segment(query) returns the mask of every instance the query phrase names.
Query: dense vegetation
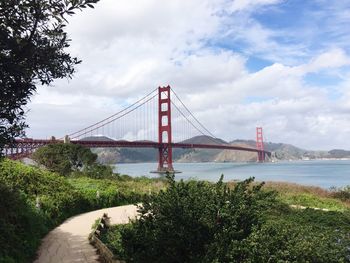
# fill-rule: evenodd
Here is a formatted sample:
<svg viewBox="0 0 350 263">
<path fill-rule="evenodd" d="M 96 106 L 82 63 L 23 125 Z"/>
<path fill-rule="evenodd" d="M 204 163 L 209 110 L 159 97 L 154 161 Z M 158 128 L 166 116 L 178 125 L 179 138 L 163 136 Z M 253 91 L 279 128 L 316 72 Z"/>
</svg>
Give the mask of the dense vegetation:
<svg viewBox="0 0 350 263">
<path fill-rule="evenodd" d="M 117 176 L 113 179 L 94 179 L 81 176 L 70 178 L 64 177 L 52 172 L 4 159 L 0 164 L 0 248 L 0 262 L 29 262 L 33 257 L 42 237 L 51 229 L 70 216 L 87 211 L 105 207 L 122 205 L 142 201 L 149 192 L 157 191 L 165 186 L 161 180 L 153 180 L 144 178 L 133 180 L 126 176 Z"/>
<path fill-rule="evenodd" d="M 350 212 L 347 207 L 342 211 L 326 211 L 311 209 L 291 209 L 284 200 L 285 195 L 277 192 L 264 189 L 261 184 L 252 184 L 252 179 L 233 185 L 231 189 L 220 181 L 216 185 L 203 182 L 182 182 L 177 183 L 170 179 L 170 184 L 167 190 L 151 196 L 139 209 L 141 217 L 127 225 L 115 226 L 102 236 L 103 241 L 110 247 L 115 254 L 129 262 L 328 262 L 350 262 Z M 329 209 L 335 208 L 330 204 Z"/>
<path fill-rule="evenodd" d="M 95 171 L 97 166 L 97 169 L 102 170 L 102 168 L 96 164 L 97 156 L 96 154 L 92 153 L 90 149 L 79 145 L 68 143 L 53 143 L 39 148 L 32 154 L 32 158 L 39 164 L 45 166 L 49 170 L 66 176 L 71 174 L 74 171 L 80 171 L 83 169 L 92 170 L 92 172 L 98 172 L 100 171 Z"/>
<path fill-rule="evenodd" d="M 73 149 L 59 144 L 56 149 L 69 149 L 58 162 L 66 163 L 67 159 L 71 165 L 70 170 L 59 170 L 64 176 L 47 170 L 8 160 L 0 161 L 0 248 L 0 262 L 29 262 L 34 256 L 42 237 L 51 229 L 72 215 L 101 208 L 139 202 L 143 202 L 140 219 L 123 226 L 112 227 L 102 238 L 115 253 L 130 262 L 348 262 L 350 242 L 350 200 L 349 188 L 337 189 L 327 191 L 320 188 L 278 183 L 258 184 L 249 180 L 239 183 L 181 182 L 176 183 L 171 177 L 167 183 L 164 179 L 132 178 L 125 175 L 114 174 L 111 167 L 101 165 L 91 161 L 85 162 L 83 157 L 76 157 L 79 152 L 89 160 L 95 160 L 94 156 L 79 147 Z M 295 205 L 328 209 L 329 212 L 311 209 L 291 209 L 288 205 Z"/>
<path fill-rule="evenodd" d="M 7 1 L 1 0 L 0 5 L 0 115 L 0 156 L 4 145 L 11 143 L 15 137 L 23 135 L 25 126 L 24 117 L 26 110 L 24 107 L 35 92 L 38 85 L 48 85 L 58 78 L 71 78 L 75 70 L 75 65 L 80 63 L 80 60 L 70 55 L 66 50 L 70 45 L 70 41 L 65 31 L 65 27 L 68 23 L 67 18 L 75 13 L 75 11 L 88 7 L 92 7 L 99 0 L 67 0 L 63 1 L 43 0 L 25 0 Z"/>
</svg>

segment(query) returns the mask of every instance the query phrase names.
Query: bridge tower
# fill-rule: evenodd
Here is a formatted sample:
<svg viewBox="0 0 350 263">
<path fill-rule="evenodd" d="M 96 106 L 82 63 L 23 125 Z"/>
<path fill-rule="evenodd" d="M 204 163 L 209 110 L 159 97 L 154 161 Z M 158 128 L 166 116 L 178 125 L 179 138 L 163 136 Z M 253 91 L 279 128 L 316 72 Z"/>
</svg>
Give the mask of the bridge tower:
<svg viewBox="0 0 350 263">
<path fill-rule="evenodd" d="M 169 85 L 165 87 L 159 87 L 158 90 L 158 130 L 159 154 L 159 160 L 157 172 L 159 173 L 174 172 L 173 166 L 172 153 L 172 139 L 171 116 L 171 110 L 170 89 Z"/>
<path fill-rule="evenodd" d="M 262 127 L 257 127 L 256 130 L 256 147 L 258 151 L 258 162 L 264 162 L 265 160 L 264 144 L 263 139 L 263 131 Z"/>
</svg>

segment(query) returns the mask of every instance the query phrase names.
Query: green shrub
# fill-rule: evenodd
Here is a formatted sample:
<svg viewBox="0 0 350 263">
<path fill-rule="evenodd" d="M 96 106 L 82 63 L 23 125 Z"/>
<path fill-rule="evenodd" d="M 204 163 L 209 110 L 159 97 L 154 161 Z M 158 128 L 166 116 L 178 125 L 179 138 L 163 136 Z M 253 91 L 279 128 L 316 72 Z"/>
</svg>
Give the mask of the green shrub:
<svg viewBox="0 0 350 263">
<path fill-rule="evenodd" d="M 285 203 L 292 205 L 299 205 L 314 208 L 318 208 L 327 209 L 335 211 L 345 211 L 347 208 L 346 204 L 344 203 L 340 200 L 334 198 L 326 197 L 322 197 L 309 193 L 301 193 L 295 194 L 285 193 L 282 195 L 280 195 L 280 199 Z"/>
<path fill-rule="evenodd" d="M 343 201 L 350 201 L 350 186 L 345 186 L 347 187 L 337 189 L 337 188 L 331 190 L 333 190 L 332 192 L 332 196 Z"/>
<path fill-rule="evenodd" d="M 143 195 L 130 190 L 126 187 L 121 189 L 116 180 L 101 180 L 86 178 L 70 179 L 77 183 L 72 185 L 67 178 L 51 172 L 34 167 L 28 166 L 21 163 L 3 159 L 0 163 L 0 245 L 1 249 L 0 256 L 0 262 L 29 262 L 35 253 L 41 239 L 46 232 L 59 224 L 69 217 L 84 212 L 107 207 L 138 202 L 142 201 Z M 40 206 L 40 210 L 35 208 L 37 197 L 39 200 Z M 101 192 L 97 198 L 97 190 Z"/>
<path fill-rule="evenodd" d="M 16 189 L 24 193 L 28 200 L 34 203 L 37 197 L 39 198 L 42 210 L 48 220 L 52 225 L 56 225 L 68 217 L 82 211 L 81 207 L 88 209 L 88 204 L 83 204 L 84 200 L 79 192 L 74 189 L 67 181 L 65 178 L 53 173 L 39 169 L 39 168 L 27 166 L 20 163 L 7 160 L 0 163 L 0 177 L 6 185 L 13 189 Z"/>
<path fill-rule="evenodd" d="M 343 212 L 331 211 L 327 212 L 319 210 L 309 209 L 305 209 L 301 210 L 297 209 L 289 209 L 288 211 L 284 211 L 284 213 L 272 219 L 276 220 L 276 221 L 282 218 L 290 222 L 302 225 L 309 225 L 316 228 L 326 228 L 332 230 L 342 230 L 350 232 L 350 211 Z"/>
<path fill-rule="evenodd" d="M 46 167 L 49 171 L 58 173 L 65 176 L 69 175 L 72 171 L 78 171 L 85 167 L 89 166 L 94 164 L 97 158 L 96 154 L 92 153 L 90 149 L 79 145 L 68 143 L 56 143 L 52 144 L 49 144 L 38 149 L 32 154 L 32 158 L 38 163 Z"/>
<path fill-rule="evenodd" d="M 199 262 L 212 261 L 224 262 L 230 251 L 226 250 L 232 242 L 239 242 L 249 236 L 255 226 L 260 225 L 264 219 L 263 215 L 274 199 L 274 193 L 261 191 L 262 185 L 250 186 L 253 178 L 240 183 L 232 190 L 228 189 L 221 180 L 215 185 L 204 182 L 183 182 L 175 183 L 172 177 L 167 190 L 151 196 L 139 208 L 140 218 L 132 222 L 130 226 L 120 229 L 120 238 L 125 260 L 129 262 Z M 118 246 L 117 250 L 122 250 Z"/>
<path fill-rule="evenodd" d="M 89 203 L 92 209 L 96 209 L 102 207 L 108 207 L 140 202 L 144 199 L 145 193 L 134 191 L 128 187 L 120 183 L 116 180 L 106 179 L 101 180 L 84 177 L 77 178 L 70 178 L 68 181 L 82 196 L 84 200 Z"/>
<path fill-rule="evenodd" d="M 98 179 L 113 179 L 117 178 L 113 171 L 112 167 L 110 166 L 99 164 L 94 164 L 84 168 L 83 173 L 87 176 L 91 178 Z"/>
<path fill-rule="evenodd" d="M 0 234 L 0 262 L 29 262 L 33 256 L 40 242 L 41 237 L 47 232 L 46 220 L 42 214 L 35 209 L 32 203 L 28 202 L 25 195 L 11 187 L 7 186 L 5 181 L 0 177 Z"/>
<path fill-rule="evenodd" d="M 102 232 L 101 239 L 102 242 L 107 245 L 107 246 L 117 258 L 124 258 L 126 257 L 124 249 L 122 245 L 122 232 L 127 231 L 127 229 L 131 227 L 131 225 L 129 224 L 123 224 L 119 225 L 114 225 L 109 228 L 106 232 Z"/>
<path fill-rule="evenodd" d="M 175 183 L 170 177 L 170 184 L 167 190 L 151 196 L 138 208 L 141 214 L 140 218 L 133 221 L 126 225 L 113 227 L 102 235 L 102 239 L 113 252 L 120 258 L 130 262 L 217 262 L 313 262 L 317 263 L 336 262 L 350 262 L 350 212 L 325 211 L 310 209 L 299 210 L 293 209 L 276 199 L 276 193 L 261 190 L 262 185 L 252 185 L 252 179 L 236 184 L 230 191 L 221 181 L 215 185 L 204 182 L 183 182 Z"/>
<path fill-rule="evenodd" d="M 322 227 L 317 227 L 308 225 L 304 225 L 284 220 L 271 221 L 255 231 L 248 239 L 244 241 L 246 249 L 246 253 L 245 258 L 240 262 L 315 262 L 320 263 L 350 262 L 350 255 L 349 251 L 350 243 L 350 239 L 349 232 L 332 230 Z"/>
</svg>

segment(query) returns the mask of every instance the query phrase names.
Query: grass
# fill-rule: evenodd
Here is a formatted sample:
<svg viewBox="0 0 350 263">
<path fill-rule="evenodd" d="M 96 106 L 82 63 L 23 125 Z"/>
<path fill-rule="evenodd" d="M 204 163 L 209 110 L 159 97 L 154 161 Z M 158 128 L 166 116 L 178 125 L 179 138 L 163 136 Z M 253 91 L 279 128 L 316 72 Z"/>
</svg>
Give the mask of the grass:
<svg viewBox="0 0 350 263">
<path fill-rule="evenodd" d="M 166 181 L 162 179 L 151 179 L 144 177 L 137 178 L 133 179 L 132 178 L 124 179 L 119 179 L 117 176 L 116 179 L 103 179 L 105 180 L 98 179 L 94 179 L 86 177 L 80 177 L 78 178 L 68 178 L 68 182 L 76 189 L 82 189 L 95 192 L 100 191 L 110 191 L 129 192 L 127 193 L 134 192 L 140 194 L 145 194 L 154 193 L 166 188 Z"/>
<path fill-rule="evenodd" d="M 278 200 L 285 204 L 289 205 L 304 206 L 302 207 L 315 208 L 326 209 L 332 211 L 337 211 L 342 212 L 350 210 L 350 200 L 345 193 L 349 193 L 347 186 L 343 189 L 336 189 L 332 191 L 327 190 L 319 187 L 313 186 L 306 186 L 298 184 L 286 182 L 266 182 L 263 188 L 266 190 L 275 190 L 278 194 Z M 237 182 L 228 182 L 229 187 L 233 187 Z"/>
</svg>

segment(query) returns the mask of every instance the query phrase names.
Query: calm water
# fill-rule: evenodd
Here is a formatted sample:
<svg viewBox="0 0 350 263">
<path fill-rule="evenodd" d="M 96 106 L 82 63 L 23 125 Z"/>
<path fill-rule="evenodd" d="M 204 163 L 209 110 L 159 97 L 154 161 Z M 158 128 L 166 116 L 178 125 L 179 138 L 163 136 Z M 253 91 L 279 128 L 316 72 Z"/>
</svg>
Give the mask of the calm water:
<svg viewBox="0 0 350 263">
<path fill-rule="evenodd" d="M 227 181 L 236 179 L 241 180 L 253 176 L 259 181 L 284 181 L 307 185 L 313 185 L 325 188 L 329 188 L 333 186 L 338 187 L 342 187 L 350 184 L 350 160 L 334 160 L 328 161 L 323 160 L 321 161 L 299 161 L 289 162 L 267 163 L 179 163 L 174 164 L 175 169 L 183 172 L 175 175 L 177 179 L 195 179 L 202 180 L 217 181 L 222 173 L 224 176 L 224 180 Z M 116 164 L 116 171 L 123 174 L 127 174 L 133 176 L 139 176 L 144 175 L 148 177 L 156 177 L 157 175 L 148 172 L 156 169 L 157 163 L 138 163 L 136 164 Z"/>
</svg>

